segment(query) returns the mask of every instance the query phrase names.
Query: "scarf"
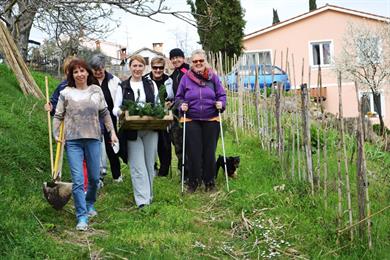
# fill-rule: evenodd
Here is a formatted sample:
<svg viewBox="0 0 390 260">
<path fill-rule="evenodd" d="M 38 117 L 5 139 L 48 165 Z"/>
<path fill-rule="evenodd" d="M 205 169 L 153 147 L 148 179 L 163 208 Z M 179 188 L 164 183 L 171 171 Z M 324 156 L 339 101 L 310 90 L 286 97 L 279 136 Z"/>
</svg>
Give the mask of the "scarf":
<svg viewBox="0 0 390 260">
<path fill-rule="evenodd" d="M 187 73 L 188 77 L 193 81 L 199 85 L 201 86 L 205 86 L 206 85 L 206 81 L 210 81 L 212 77 L 213 73 L 214 72 L 210 69 L 208 69 L 206 68 L 203 72 L 199 74 L 194 72 L 193 70 L 189 70 Z"/>
</svg>

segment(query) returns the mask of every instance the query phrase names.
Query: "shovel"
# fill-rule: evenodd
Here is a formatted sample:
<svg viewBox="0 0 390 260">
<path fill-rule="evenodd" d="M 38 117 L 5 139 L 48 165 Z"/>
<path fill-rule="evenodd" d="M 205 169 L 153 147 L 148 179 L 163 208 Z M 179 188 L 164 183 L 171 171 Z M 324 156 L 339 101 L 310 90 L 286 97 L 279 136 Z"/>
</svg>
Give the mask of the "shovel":
<svg viewBox="0 0 390 260">
<path fill-rule="evenodd" d="M 72 183 L 61 182 L 61 175 L 63 159 L 64 145 L 64 122 L 61 123 L 60 127 L 60 131 L 59 140 L 57 141 L 57 145 L 55 162 L 53 168 L 53 151 L 52 147 L 51 126 L 51 120 L 50 113 L 48 110 L 48 120 L 49 138 L 50 156 L 51 164 L 52 180 L 49 182 L 44 182 L 43 187 L 43 192 L 45 197 L 51 206 L 57 210 L 62 209 L 70 199 L 72 192 Z M 49 104 L 48 91 L 48 84 L 47 77 L 45 77 L 46 89 L 46 100 Z"/>
</svg>

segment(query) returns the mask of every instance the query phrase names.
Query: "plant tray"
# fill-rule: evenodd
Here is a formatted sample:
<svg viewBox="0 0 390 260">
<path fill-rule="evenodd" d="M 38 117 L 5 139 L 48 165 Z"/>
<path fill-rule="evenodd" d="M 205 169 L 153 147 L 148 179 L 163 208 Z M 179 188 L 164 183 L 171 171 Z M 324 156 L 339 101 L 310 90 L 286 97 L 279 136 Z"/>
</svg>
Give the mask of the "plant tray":
<svg viewBox="0 0 390 260">
<path fill-rule="evenodd" d="M 121 119 L 121 123 L 120 124 L 124 129 L 131 130 L 153 130 L 166 129 L 168 125 L 172 123 L 173 121 L 173 116 L 171 111 L 169 111 L 169 114 L 165 116 L 161 119 L 155 117 L 149 116 L 133 116 L 135 115 L 130 116 L 126 110 L 124 115 Z"/>
</svg>

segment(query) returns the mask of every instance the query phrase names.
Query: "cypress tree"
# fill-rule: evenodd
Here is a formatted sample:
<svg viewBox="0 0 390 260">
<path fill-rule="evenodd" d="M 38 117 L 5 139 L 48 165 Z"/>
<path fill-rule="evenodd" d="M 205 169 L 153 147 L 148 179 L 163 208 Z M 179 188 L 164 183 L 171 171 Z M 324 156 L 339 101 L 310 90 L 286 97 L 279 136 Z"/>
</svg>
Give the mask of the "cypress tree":
<svg viewBox="0 0 390 260">
<path fill-rule="evenodd" d="M 276 24 L 280 22 L 277 11 L 276 9 L 273 9 L 273 24 L 272 22 L 273 25 Z"/>
<path fill-rule="evenodd" d="M 187 3 L 191 6 L 191 10 L 196 20 L 198 32 L 202 46 L 205 51 L 218 52 L 226 53 L 230 57 L 241 54 L 243 48 L 242 41 L 244 34 L 243 30 L 245 25 L 244 17 L 244 13 L 239 0 L 195 0 L 195 3 L 191 0 L 187 0 Z"/>
<path fill-rule="evenodd" d="M 312 11 L 317 9 L 316 0 L 309 0 L 309 11 Z"/>
</svg>

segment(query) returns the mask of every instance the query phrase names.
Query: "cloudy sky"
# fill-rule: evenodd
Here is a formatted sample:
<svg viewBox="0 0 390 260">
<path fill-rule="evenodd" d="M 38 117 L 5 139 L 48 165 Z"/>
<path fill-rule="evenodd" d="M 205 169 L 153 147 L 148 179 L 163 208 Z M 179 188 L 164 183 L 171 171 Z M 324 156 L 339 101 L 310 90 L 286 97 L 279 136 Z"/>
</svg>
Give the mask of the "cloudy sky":
<svg viewBox="0 0 390 260">
<path fill-rule="evenodd" d="M 168 53 L 170 49 L 178 46 L 183 48 L 189 53 L 200 46 L 197 43 L 199 39 L 196 29 L 192 26 L 176 18 L 168 16 L 158 16 L 157 18 L 164 23 L 159 23 L 148 19 L 129 15 L 117 10 L 114 16 L 121 21 L 121 25 L 109 35 L 106 40 L 127 46 L 130 51 L 134 51 L 143 47 L 152 47 L 152 43 L 157 42 L 164 42 L 164 52 Z M 280 20 L 282 21 L 301 14 L 307 12 L 309 0 L 241 0 L 241 4 L 245 10 L 245 17 L 246 23 L 245 32 L 246 34 L 268 26 L 272 24 L 272 8 L 277 9 Z M 333 5 L 390 17 L 390 0 L 316 0 L 318 8 L 328 3 Z M 166 0 L 167 5 L 171 10 L 180 11 L 190 11 L 185 0 Z M 38 32 L 34 31 L 32 35 L 33 39 L 41 40 L 43 36 Z"/>
</svg>

